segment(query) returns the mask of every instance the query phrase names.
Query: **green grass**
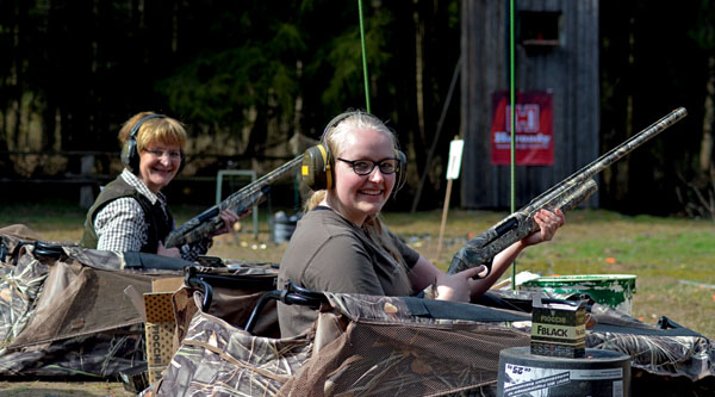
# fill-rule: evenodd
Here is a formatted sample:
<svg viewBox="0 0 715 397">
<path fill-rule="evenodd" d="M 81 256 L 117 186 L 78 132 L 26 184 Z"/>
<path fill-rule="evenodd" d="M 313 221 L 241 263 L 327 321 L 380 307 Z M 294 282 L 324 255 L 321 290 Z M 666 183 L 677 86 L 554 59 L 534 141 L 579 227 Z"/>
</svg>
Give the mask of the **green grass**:
<svg viewBox="0 0 715 397">
<path fill-rule="evenodd" d="M 666 316 L 711 338 L 715 338 L 715 225 L 709 221 L 643 216 L 632 217 L 601 210 L 579 210 L 567 214 L 567 223 L 551 242 L 532 247 L 525 251 L 517 261 L 516 270 L 539 273 L 543 275 L 600 274 L 633 274 L 637 276 L 637 291 L 633 300 L 633 316 L 647 323 L 654 323 L 661 316 Z M 452 256 L 470 236 L 477 235 L 504 218 L 508 214 L 495 212 L 450 210 L 444 232 L 442 250 L 437 249 L 442 216 L 441 211 L 413 213 L 388 213 L 383 217 L 391 229 L 405 238 L 425 256 L 445 270 Z M 17 223 L 23 223 L 35 230 L 45 239 L 59 241 L 78 241 L 85 212 L 71 204 L 54 203 L 50 205 L 4 205 L 0 210 L 0 226 Z M 242 233 L 217 237 L 209 254 L 232 259 L 279 262 L 285 246 L 273 244 L 270 239 L 267 210 L 263 206 L 259 211 L 261 221 L 260 232 L 256 240 L 251 233 L 251 222 L 247 218 Z M 179 224 L 202 211 L 200 207 L 175 207 L 175 214 Z"/>
</svg>

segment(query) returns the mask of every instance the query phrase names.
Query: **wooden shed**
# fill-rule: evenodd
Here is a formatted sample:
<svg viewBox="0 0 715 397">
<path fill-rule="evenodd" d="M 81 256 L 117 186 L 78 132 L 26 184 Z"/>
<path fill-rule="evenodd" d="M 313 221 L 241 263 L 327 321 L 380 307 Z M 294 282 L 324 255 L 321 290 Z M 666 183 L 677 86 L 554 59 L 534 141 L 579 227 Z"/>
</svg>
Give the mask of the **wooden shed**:
<svg viewBox="0 0 715 397">
<path fill-rule="evenodd" d="M 515 48 L 515 75 L 516 89 L 520 94 L 515 102 L 517 111 L 517 132 L 516 205 L 520 207 L 560 180 L 597 158 L 599 153 L 599 0 L 518 0 L 514 14 Z M 462 133 L 465 140 L 461 181 L 461 205 L 466 208 L 509 208 L 511 201 L 511 167 L 503 162 L 505 153 L 504 139 L 511 131 L 504 131 L 505 104 L 509 97 L 509 2 L 505 0 L 463 0 L 462 5 Z M 522 145 L 531 146 L 536 152 L 520 153 Z"/>
</svg>

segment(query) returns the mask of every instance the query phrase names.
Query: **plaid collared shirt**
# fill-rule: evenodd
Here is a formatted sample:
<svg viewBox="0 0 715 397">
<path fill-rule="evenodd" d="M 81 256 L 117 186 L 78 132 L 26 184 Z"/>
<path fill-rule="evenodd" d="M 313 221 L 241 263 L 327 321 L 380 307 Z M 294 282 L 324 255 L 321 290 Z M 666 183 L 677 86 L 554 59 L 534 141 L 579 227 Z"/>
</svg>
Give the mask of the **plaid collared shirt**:
<svg viewBox="0 0 715 397">
<path fill-rule="evenodd" d="M 138 252 L 148 239 L 148 226 L 145 221 L 144 211 L 138 201 L 130 197 L 125 197 L 114 200 L 109 203 L 96 214 L 94 225 L 98 238 L 97 249 L 121 252 Z M 166 198 L 162 193 L 153 193 L 136 175 L 125 169 L 120 176 L 125 182 L 136 189 L 140 194 L 144 196 L 154 205 L 157 201 L 168 220 L 168 210 Z M 182 259 L 193 261 L 199 256 L 206 253 L 212 242 L 210 238 L 190 244 L 186 244 L 179 247 Z"/>
</svg>

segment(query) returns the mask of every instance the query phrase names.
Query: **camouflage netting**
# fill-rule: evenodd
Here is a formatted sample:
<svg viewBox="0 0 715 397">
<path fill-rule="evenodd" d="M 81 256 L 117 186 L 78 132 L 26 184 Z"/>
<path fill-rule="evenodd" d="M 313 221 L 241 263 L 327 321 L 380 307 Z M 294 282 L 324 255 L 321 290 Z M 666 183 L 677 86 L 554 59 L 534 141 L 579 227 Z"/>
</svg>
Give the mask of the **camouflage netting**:
<svg viewBox="0 0 715 397">
<path fill-rule="evenodd" d="M 612 310 L 605 306 L 595 305 L 591 310 L 599 325 L 587 333 L 587 346 L 600 349 L 619 351 L 632 357 L 631 366 L 653 375 L 668 377 L 684 377 L 694 381 L 715 377 L 715 346 L 711 340 L 695 332 L 685 328 L 659 329 L 645 324 L 620 312 Z"/>
<path fill-rule="evenodd" d="M 151 290 L 151 280 L 171 272 L 157 272 L 147 273 L 122 269 L 124 265 L 123 257 L 118 254 L 57 244 L 55 252 L 45 252 L 34 246 L 39 236 L 21 224 L 0 229 L 0 317 L 0 376 L 4 378 L 23 377 L 78 377 L 115 378 L 126 372 L 145 371 L 146 367 L 143 333 L 143 318 L 125 291 L 129 286 L 138 297 Z"/>
<path fill-rule="evenodd" d="M 442 302 L 413 298 L 381 297 L 326 293 L 327 303 L 321 306 L 319 318 L 308 333 L 294 338 L 281 339 L 264 335 L 275 333 L 274 312 L 269 310 L 269 319 L 255 336 L 242 330 L 246 314 L 240 321 L 231 322 L 197 309 L 188 326 L 184 340 L 154 391 L 161 396 L 191 395 L 196 396 L 380 396 L 396 394 L 427 396 L 446 395 L 495 395 L 499 363 L 499 351 L 512 346 L 529 346 L 530 314 L 515 310 L 504 310 L 479 305 Z M 712 380 L 715 375 L 712 365 L 715 349 L 708 339 L 688 329 L 657 329 L 611 309 L 595 304 L 591 313 L 597 324 L 588 334 L 587 347 L 622 351 L 632 357 L 636 389 L 652 391 L 664 386 L 653 379 L 685 379 L 684 383 L 670 385 L 676 390 L 683 384 L 682 395 L 698 395 L 703 390 L 712 391 L 712 383 L 695 382 L 704 379 Z M 199 306 L 203 299 L 202 293 L 185 290 L 176 294 L 185 305 L 193 299 L 194 307 Z M 241 303 L 251 306 L 258 298 L 254 295 Z M 223 304 L 215 298 L 210 311 L 215 311 Z M 532 301 L 526 293 L 522 303 Z"/>
<path fill-rule="evenodd" d="M 499 351 L 507 347 L 528 345 L 528 333 L 508 327 L 506 322 L 482 323 L 460 320 L 438 320 L 414 315 L 415 309 L 421 310 L 418 299 L 409 299 L 339 294 L 327 294 L 330 303 L 323 311 L 313 330 L 302 336 L 286 339 L 279 339 L 252 335 L 214 316 L 199 311 L 192 321 L 187 334 L 157 389 L 157 395 L 292 395 L 297 396 L 348 395 L 383 396 L 397 391 L 421 396 L 464 392 L 496 383 Z M 480 309 L 491 319 L 501 320 L 497 310 Z M 468 311 L 475 306 L 463 304 L 463 308 Z M 505 317 L 516 321 L 524 316 Z M 195 300 L 200 303 L 201 297 L 197 293 Z"/>
</svg>

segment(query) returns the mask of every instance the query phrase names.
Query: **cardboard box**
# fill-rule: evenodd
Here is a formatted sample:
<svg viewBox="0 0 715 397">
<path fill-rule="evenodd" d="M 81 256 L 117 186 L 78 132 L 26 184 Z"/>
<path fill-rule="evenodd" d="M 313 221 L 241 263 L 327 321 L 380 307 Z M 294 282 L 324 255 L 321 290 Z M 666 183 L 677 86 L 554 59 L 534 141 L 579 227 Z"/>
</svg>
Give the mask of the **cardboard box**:
<svg viewBox="0 0 715 397">
<path fill-rule="evenodd" d="M 547 356 L 578 358 L 585 356 L 586 316 L 585 301 L 578 302 L 561 300 L 548 300 L 542 301 L 539 297 L 535 297 L 533 302 L 532 317 L 531 340 L 530 345 L 532 354 Z"/>
<path fill-rule="evenodd" d="M 169 364 L 175 352 L 174 341 L 175 319 L 172 298 L 174 292 L 183 286 L 183 277 L 171 277 L 152 280 L 152 293 L 144 293 L 144 302 L 146 313 L 145 331 L 147 364 L 148 364 L 148 378 L 151 385 L 160 379 L 162 372 Z"/>
</svg>

